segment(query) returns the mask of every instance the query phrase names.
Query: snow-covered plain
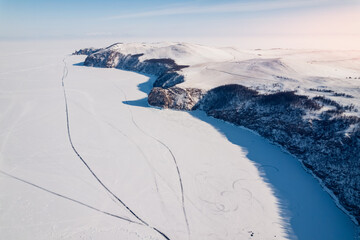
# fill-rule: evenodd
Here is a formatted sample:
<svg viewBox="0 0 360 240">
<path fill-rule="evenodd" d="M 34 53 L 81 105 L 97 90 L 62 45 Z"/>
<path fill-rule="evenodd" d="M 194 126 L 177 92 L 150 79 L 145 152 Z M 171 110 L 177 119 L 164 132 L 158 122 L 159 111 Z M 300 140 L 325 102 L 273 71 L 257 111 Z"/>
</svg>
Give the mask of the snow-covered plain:
<svg viewBox="0 0 360 240">
<path fill-rule="evenodd" d="M 206 116 L 200 112 L 191 113 L 147 107 L 146 97 L 151 88 L 152 79 L 146 76 L 115 69 L 90 68 L 82 66 L 85 57 L 67 55 L 79 47 L 79 43 L 63 44 L 44 43 L 36 46 L 29 44 L 18 45 L 2 43 L 0 59 L 0 105 L 2 113 L 0 119 L 0 239 L 166 239 L 154 227 L 171 239 L 353 239 L 357 236 L 355 226 L 345 214 L 341 211 L 313 177 L 305 172 L 297 160 L 266 140 L 249 131 Z M 121 202 L 112 196 L 95 178 L 72 149 L 68 136 L 66 111 L 63 92 L 62 79 L 66 90 L 70 133 L 72 142 L 76 150 L 101 181 Z"/>
</svg>

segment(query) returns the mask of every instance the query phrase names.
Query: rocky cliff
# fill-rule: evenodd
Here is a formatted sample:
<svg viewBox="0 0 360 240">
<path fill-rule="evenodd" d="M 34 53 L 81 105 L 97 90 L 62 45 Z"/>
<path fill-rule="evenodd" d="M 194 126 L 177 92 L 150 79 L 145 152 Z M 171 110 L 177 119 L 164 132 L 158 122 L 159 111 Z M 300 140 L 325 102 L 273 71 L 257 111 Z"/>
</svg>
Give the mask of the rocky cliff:
<svg viewBox="0 0 360 240">
<path fill-rule="evenodd" d="M 117 68 L 125 70 L 134 71 L 141 73 L 153 75 L 158 76 L 154 84 L 154 87 L 168 88 L 173 86 L 184 81 L 184 77 L 179 71 L 183 68 L 189 67 L 185 65 L 180 65 L 176 64 L 174 60 L 170 59 L 152 59 L 141 61 L 139 59 L 143 54 L 129 54 L 125 55 L 117 51 L 105 50 L 99 50 L 89 54 L 84 55 L 89 55 L 86 59 L 84 63 L 85 66 L 103 67 L 110 68 Z M 81 50 L 74 54 L 82 54 L 87 51 L 81 51 Z"/>
</svg>

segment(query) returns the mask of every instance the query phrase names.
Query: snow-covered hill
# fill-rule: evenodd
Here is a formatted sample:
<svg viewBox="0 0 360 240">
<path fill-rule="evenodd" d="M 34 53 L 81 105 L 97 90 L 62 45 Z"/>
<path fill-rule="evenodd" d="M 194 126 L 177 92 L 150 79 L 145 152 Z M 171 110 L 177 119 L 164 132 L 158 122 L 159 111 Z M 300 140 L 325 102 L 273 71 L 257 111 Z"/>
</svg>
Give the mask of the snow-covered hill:
<svg viewBox="0 0 360 240">
<path fill-rule="evenodd" d="M 98 49 L 87 57 L 85 66 L 113 67 L 157 76 L 148 100 L 150 104 L 161 107 L 188 110 L 200 109 L 205 111 L 208 115 L 250 128 L 283 147 L 299 158 L 302 162 L 324 185 L 348 214 L 354 216 L 355 222 L 360 220 L 360 117 L 360 51 L 324 51 L 277 49 L 265 50 L 260 49 L 243 51 L 233 48 L 214 48 L 185 43 L 118 43 L 103 49 Z"/>
<path fill-rule="evenodd" d="M 129 69 L 160 76 L 164 73 L 154 70 L 144 69 L 144 64 L 152 62 L 156 59 L 171 59 L 174 63 L 169 62 L 168 69 L 173 70 L 182 77 L 177 83 L 169 84 L 173 86 L 181 82 L 177 87 L 186 88 L 197 88 L 207 90 L 226 84 L 239 84 L 256 90 L 262 93 L 269 93 L 283 91 L 295 91 L 300 95 L 305 95 L 311 97 L 322 95 L 343 105 L 354 105 L 353 111 L 348 111 L 348 114 L 359 116 L 360 102 L 360 51 L 319 51 L 282 49 L 242 51 L 235 48 L 218 48 L 186 43 L 176 43 L 167 42 L 163 43 L 120 43 L 114 44 L 104 49 L 98 49 L 94 56 L 97 62 L 88 58 L 86 65 L 96 65 Z M 101 60 L 107 60 L 106 64 L 97 61 Z M 121 61 L 120 56 L 127 57 Z M 78 53 L 87 53 L 83 50 Z M 106 56 L 111 52 L 112 56 Z M 167 84 L 161 87 L 169 87 Z"/>
</svg>

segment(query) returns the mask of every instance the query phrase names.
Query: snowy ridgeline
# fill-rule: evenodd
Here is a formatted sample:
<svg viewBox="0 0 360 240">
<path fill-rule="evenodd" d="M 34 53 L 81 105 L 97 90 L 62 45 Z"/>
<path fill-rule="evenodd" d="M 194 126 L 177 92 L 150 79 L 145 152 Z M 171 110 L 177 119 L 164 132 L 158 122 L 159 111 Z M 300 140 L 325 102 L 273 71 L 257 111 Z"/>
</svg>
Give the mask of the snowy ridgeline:
<svg viewBox="0 0 360 240">
<path fill-rule="evenodd" d="M 308 169 L 320 179 L 327 188 L 331 190 L 342 206 L 360 222 L 360 215 L 360 62 L 360 52 L 299 51 L 282 49 L 242 51 L 232 48 L 212 48 L 198 45 L 181 43 L 158 43 L 152 44 L 136 43 L 126 44 L 118 43 L 103 49 L 83 49 L 74 53 L 88 55 L 85 61 L 85 66 L 91 66 L 123 69 L 158 76 L 149 95 L 148 101 L 150 105 L 183 110 L 201 109 L 209 115 L 253 130 L 270 140 L 280 145 L 299 158 Z"/>
</svg>

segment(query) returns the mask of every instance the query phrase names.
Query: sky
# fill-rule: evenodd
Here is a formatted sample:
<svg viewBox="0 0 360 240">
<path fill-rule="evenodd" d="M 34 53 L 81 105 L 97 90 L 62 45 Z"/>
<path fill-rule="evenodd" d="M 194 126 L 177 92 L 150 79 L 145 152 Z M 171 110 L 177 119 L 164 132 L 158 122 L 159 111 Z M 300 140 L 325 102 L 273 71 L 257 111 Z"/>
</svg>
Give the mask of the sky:
<svg viewBox="0 0 360 240">
<path fill-rule="evenodd" d="M 304 45 L 325 46 L 359 48 L 360 32 L 360 0 L 224 0 L 220 1 L 208 0 L 135 0 L 129 1 L 105 0 L 0 0 L 0 40 L 100 38 L 129 39 L 139 41 L 156 40 L 154 41 L 169 40 L 185 41 L 190 40 L 209 42 L 223 41 L 225 43 L 240 42 L 245 39 L 255 44 L 274 46 L 289 43 Z"/>
</svg>

